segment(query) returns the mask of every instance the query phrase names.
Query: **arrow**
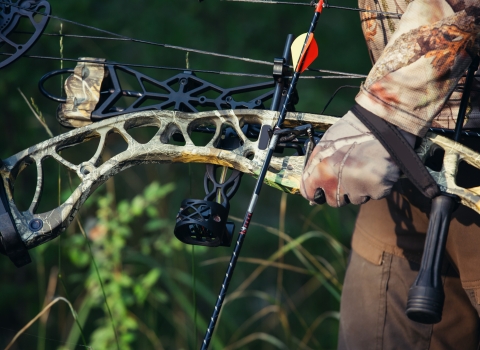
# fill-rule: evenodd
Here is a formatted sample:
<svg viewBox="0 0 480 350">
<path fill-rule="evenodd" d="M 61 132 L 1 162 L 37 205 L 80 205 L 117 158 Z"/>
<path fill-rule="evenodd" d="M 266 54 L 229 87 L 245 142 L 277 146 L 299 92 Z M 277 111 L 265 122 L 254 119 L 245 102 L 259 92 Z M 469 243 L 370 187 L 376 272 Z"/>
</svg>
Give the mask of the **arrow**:
<svg viewBox="0 0 480 350">
<path fill-rule="evenodd" d="M 265 178 L 279 138 L 278 134 L 274 133 L 270 141 L 263 165 L 260 171 L 250 203 L 245 215 L 243 223 L 222 284 L 207 330 L 204 337 L 201 349 L 207 350 L 210 342 L 230 283 L 232 278 L 235 267 L 253 215 L 263 183 Z M 313 35 L 320 15 L 323 9 L 323 0 L 319 0 L 309 29 L 303 41 L 303 43 L 293 76 L 276 125 L 274 130 L 280 130 L 284 121 L 291 96 L 292 96 L 301 73 L 313 62 L 312 57 L 317 57 L 318 53 L 318 47 L 313 39 Z"/>
</svg>

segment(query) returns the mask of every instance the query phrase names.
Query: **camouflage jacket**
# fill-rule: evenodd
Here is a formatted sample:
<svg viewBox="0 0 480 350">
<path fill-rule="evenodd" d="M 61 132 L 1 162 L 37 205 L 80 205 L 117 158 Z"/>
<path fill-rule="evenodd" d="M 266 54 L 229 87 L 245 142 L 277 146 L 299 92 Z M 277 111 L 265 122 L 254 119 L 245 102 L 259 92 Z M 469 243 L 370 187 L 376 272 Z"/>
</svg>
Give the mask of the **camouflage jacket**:
<svg viewBox="0 0 480 350">
<path fill-rule="evenodd" d="M 391 123 L 415 135 L 423 136 L 430 127 L 454 128 L 462 91 L 463 76 L 471 61 L 473 56 L 478 54 L 480 45 L 480 0 L 359 0 L 359 7 L 380 11 L 402 14 L 402 21 L 399 17 L 368 12 L 363 12 L 361 16 L 362 27 L 372 61 L 374 65 L 356 98 L 357 103 Z M 480 128 L 480 76 L 477 76 L 471 97 L 464 128 Z"/>
</svg>

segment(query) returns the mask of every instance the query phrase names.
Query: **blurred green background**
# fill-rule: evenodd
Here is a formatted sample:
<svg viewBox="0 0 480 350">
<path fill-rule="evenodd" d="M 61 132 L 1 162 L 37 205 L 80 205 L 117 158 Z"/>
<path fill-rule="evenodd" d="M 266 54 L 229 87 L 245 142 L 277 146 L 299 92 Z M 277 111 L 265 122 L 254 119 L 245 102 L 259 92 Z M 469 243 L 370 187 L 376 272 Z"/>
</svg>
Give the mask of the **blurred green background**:
<svg viewBox="0 0 480 350">
<path fill-rule="evenodd" d="M 61 300 L 24 332 L 10 349 L 81 349 L 89 346 L 94 349 L 197 349 L 204 334 L 231 252 L 231 248 L 193 248 L 177 241 L 173 234 L 174 220 L 182 198 L 204 198 L 203 186 L 204 164 L 163 164 L 132 168 L 112 178 L 89 199 L 78 215 L 80 226 L 75 220 L 61 237 L 30 252 L 34 263 L 17 270 L 7 257 L 1 257 L 0 348 L 4 348 L 21 328 L 31 320 L 55 297 L 62 296 L 70 302 L 78 314 L 76 323 L 67 304 Z M 354 220 L 357 208 L 351 205 L 337 210 L 323 206 L 312 207 L 299 196 L 288 196 L 266 186 L 263 191 L 215 333 L 211 349 L 335 349 L 337 341 L 339 300 Z M 201 3 L 193 0 L 80 1 L 50 0 L 54 15 L 134 38 L 269 61 L 281 55 L 287 34 L 299 35 L 307 30 L 314 10 L 305 6 L 270 5 L 207 0 Z M 50 137 L 34 116 L 20 92 L 41 112 L 54 135 L 69 131 L 58 125 L 55 116 L 57 104 L 40 95 L 37 84 L 44 73 L 60 68 L 61 62 L 23 58 L 0 71 L 0 158 L 4 159 Z M 28 54 L 71 58 L 98 57 L 120 62 L 185 68 L 186 52 L 136 43 L 64 37 L 62 47 L 58 36 L 43 36 Z M 328 9 L 322 14 L 315 34 L 319 45 L 319 57 L 312 67 L 366 74 L 370 66 L 357 12 Z M 360 80 L 304 79 L 298 85 L 300 101 L 296 108 L 300 111 L 320 113 L 328 99 L 340 85 L 360 85 Z M 69 175 L 53 161 L 45 165 L 45 182 L 40 211 L 50 210 L 71 193 Z M 189 53 L 189 68 L 263 74 L 271 75 L 271 67 L 199 54 Z M 231 202 L 230 218 L 243 218 L 255 179 L 244 177 L 240 189 Z M 35 187 L 35 169 L 27 169 L 16 182 L 15 198 L 25 209 L 28 205 Z M 52 18 L 45 32 L 99 36 L 104 34 Z M 356 90 L 344 88 L 324 114 L 343 115 L 352 104 Z M 223 87 L 231 87 L 263 81 L 255 78 L 199 74 L 200 77 Z M 138 69 L 158 79 L 164 79 L 177 73 L 170 71 Z M 106 151 L 110 155 L 118 153 L 121 146 L 114 138 Z M 60 94 L 61 81 L 59 76 L 48 88 Z M 356 1 L 338 0 L 331 4 L 356 7 Z M 91 152 L 88 147 L 76 154 L 70 150 L 71 157 L 85 156 L 82 152 Z M 73 68 L 74 63 L 64 62 L 64 67 Z"/>
</svg>

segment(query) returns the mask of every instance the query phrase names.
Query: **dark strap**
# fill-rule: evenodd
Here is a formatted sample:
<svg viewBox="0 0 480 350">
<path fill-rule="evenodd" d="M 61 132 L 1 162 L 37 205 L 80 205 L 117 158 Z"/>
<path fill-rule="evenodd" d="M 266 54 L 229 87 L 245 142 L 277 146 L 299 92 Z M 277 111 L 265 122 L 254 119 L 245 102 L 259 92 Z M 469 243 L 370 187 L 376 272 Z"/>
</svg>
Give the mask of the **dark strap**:
<svg viewBox="0 0 480 350">
<path fill-rule="evenodd" d="M 402 171 L 419 190 L 422 194 L 431 199 L 441 194 L 439 187 L 418 156 L 396 127 L 357 104 L 355 104 L 351 110 L 354 115 L 370 130 L 389 153 L 397 165 Z"/>
<path fill-rule="evenodd" d="M 27 249 L 15 227 L 12 217 L 7 209 L 8 207 L 6 195 L 0 176 L 0 241 L 4 252 L 12 261 L 16 267 L 21 267 L 31 262 L 31 259 Z"/>
</svg>

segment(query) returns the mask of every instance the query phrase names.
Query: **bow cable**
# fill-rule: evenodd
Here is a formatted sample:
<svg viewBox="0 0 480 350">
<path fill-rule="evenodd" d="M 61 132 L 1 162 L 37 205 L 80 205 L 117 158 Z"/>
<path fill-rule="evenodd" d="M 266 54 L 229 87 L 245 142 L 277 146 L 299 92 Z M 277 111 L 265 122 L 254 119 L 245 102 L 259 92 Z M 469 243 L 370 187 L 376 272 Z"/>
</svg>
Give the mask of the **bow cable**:
<svg viewBox="0 0 480 350">
<path fill-rule="evenodd" d="M 241 2 L 254 3 L 271 4 L 275 4 L 303 6 L 308 6 L 313 7 L 317 6 L 317 2 L 316 4 L 314 0 L 309 3 L 303 2 L 289 2 L 285 1 L 265 0 L 222 0 L 229 2 Z M 324 1 L 323 6 L 325 8 L 340 9 L 360 12 L 373 13 L 387 16 L 393 16 L 401 18 L 402 14 L 393 12 L 387 12 L 375 10 L 366 9 L 362 8 L 344 7 L 344 6 L 331 5 Z"/>
<path fill-rule="evenodd" d="M 21 57 L 48 60 L 55 60 L 72 62 L 83 63 L 81 62 L 118 66 L 124 66 L 142 68 L 163 70 L 184 71 L 188 70 L 189 71 L 199 73 L 213 74 L 233 76 L 237 76 L 272 79 L 272 75 L 266 75 L 250 73 L 231 72 L 210 70 L 194 69 L 188 69 L 176 67 L 149 65 L 114 62 L 113 61 L 101 62 L 91 60 L 56 57 L 48 56 L 28 55 L 24 55 Z M 367 77 L 367 75 L 356 74 L 352 73 L 339 72 L 330 70 L 317 70 L 323 73 L 337 74 L 338 75 L 315 76 L 305 76 L 299 78 L 301 79 L 363 79 Z M 10 56 L 13 54 L 7 53 L 0 53 L 0 55 Z M 291 78 L 291 76 L 287 76 L 286 78 Z M 292 66 L 286 66 L 290 68 Z"/>
<path fill-rule="evenodd" d="M 300 79 L 327 78 L 365 78 L 368 76 L 364 74 L 351 73 L 331 70 L 312 68 L 308 68 L 309 71 L 323 73 L 335 74 L 339 77 L 325 76 L 320 77 L 316 76 L 301 76 Z M 129 39 L 125 39 L 99 36 L 94 36 L 71 34 L 45 33 L 41 34 L 45 36 L 58 37 L 66 37 L 87 39 L 100 40 L 125 41 L 129 41 Z M 249 73 L 237 73 L 223 72 L 211 70 L 196 70 L 188 69 L 191 71 L 206 73 L 210 73 L 230 75 L 246 76 L 264 78 L 271 78 L 271 76 Z M 148 65 L 121 63 L 116 63 L 120 65 L 145 68 L 172 70 L 186 70 L 183 68 L 168 67 L 162 66 Z M 24 55 L 22 57 L 39 59 L 60 60 L 64 58 L 48 56 Z M 75 62 L 89 62 L 91 61 L 70 58 L 64 60 Z M 274 63 L 266 61 L 259 61 L 263 64 L 273 66 Z M 22 34 L 33 34 L 29 32 L 16 31 L 15 33 Z M 0 53 L 0 55 L 13 55 L 8 53 Z M 288 68 L 293 68 L 293 65 L 284 65 Z M 96 62 L 94 63 L 103 64 L 100 62 Z M 237 57 L 236 55 L 231 57 Z M 241 57 L 237 58 L 241 60 Z"/>
<path fill-rule="evenodd" d="M 40 12 L 35 10 L 29 10 L 30 12 L 75 25 L 110 35 L 112 37 L 93 36 L 66 34 L 58 34 L 44 33 L 41 35 L 50 36 L 56 36 L 71 37 L 100 40 L 108 40 L 127 41 L 161 47 L 177 50 L 225 58 L 258 64 L 273 66 L 273 63 L 269 61 L 254 59 L 232 55 L 225 54 L 209 51 L 172 45 L 134 38 L 116 33 L 103 29 L 91 26 L 57 16 Z M 330 70 L 326 70 L 313 68 L 308 68 L 309 71 L 316 72 L 334 74 L 351 78 L 366 78 L 366 75 L 353 73 L 348 73 Z M 242 73 L 226 74 L 227 72 L 220 73 L 213 71 L 204 71 L 204 73 L 210 73 L 229 75 L 241 76 L 248 73 Z M 44 59 L 61 60 L 59 58 L 23 55 L 22 57 Z M 4 4 L 19 8 L 21 6 L 0 0 L 0 4 Z M 130 65 L 134 67 L 153 68 L 157 68 L 154 66 Z M 247 76 L 263 78 L 268 76 L 254 75 L 244 75 Z M 320 79 L 311 77 L 300 77 L 310 79 Z M 192 71 L 200 72 L 202 71 L 189 69 Z M 22 33 L 28 34 L 28 32 L 15 32 Z M 169 69 L 161 67 L 157 69 Z M 6 52 L 2 55 L 9 55 Z M 71 58 L 70 61 L 76 61 Z M 291 65 L 287 67 L 293 68 Z M 267 78 L 271 78 L 270 74 Z"/>
<path fill-rule="evenodd" d="M 224 54 L 203 50 L 196 49 L 156 42 L 140 39 L 138 39 L 123 35 L 103 29 L 78 22 L 53 15 L 40 12 L 41 11 L 27 10 L 33 13 L 68 23 L 96 31 L 113 36 L 112 40 L 130 41 L 132 42 L 155 46 L 196 53 L 232 59 L 239 60 L 247 62 L 267 65 L 271 65 L 271 63 L 267 61 L 259 60 L 236 56 Z M 0 3 L 1 4 L 9 5 L 13 7 L 21 8 L 21 6 L 14 4 L 9 3 L 2 0 Z"/>
</svg>

